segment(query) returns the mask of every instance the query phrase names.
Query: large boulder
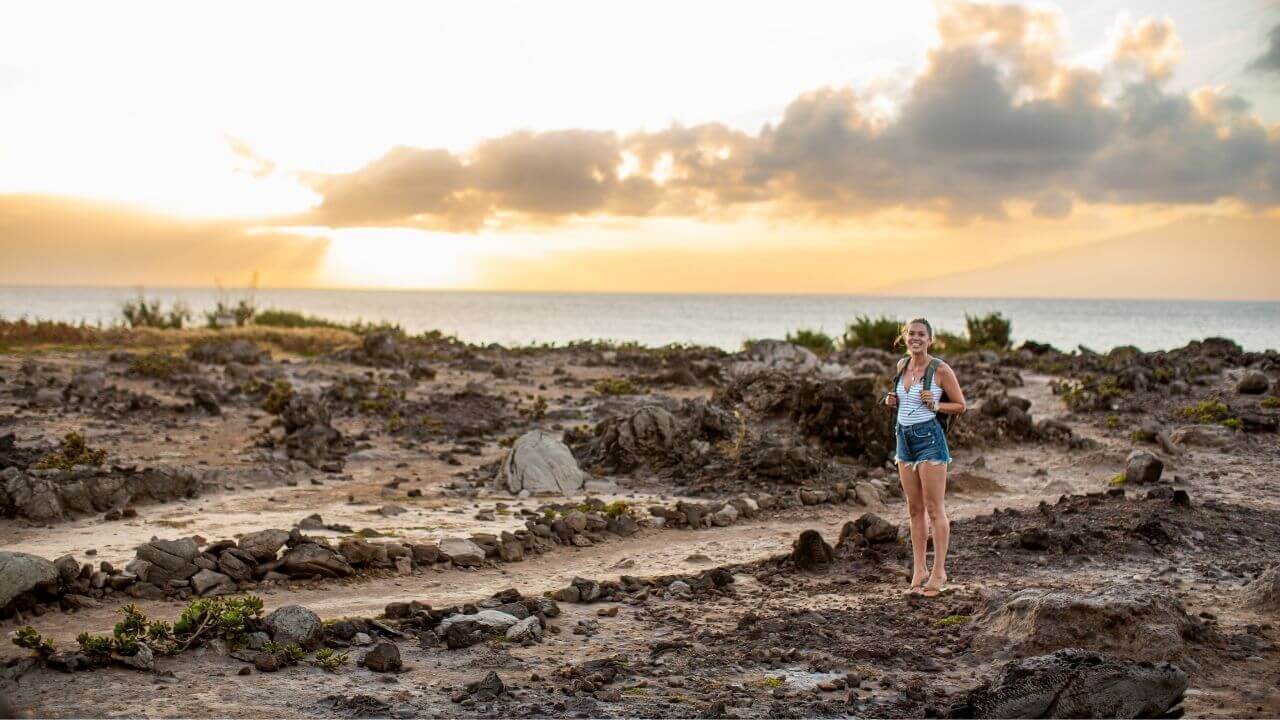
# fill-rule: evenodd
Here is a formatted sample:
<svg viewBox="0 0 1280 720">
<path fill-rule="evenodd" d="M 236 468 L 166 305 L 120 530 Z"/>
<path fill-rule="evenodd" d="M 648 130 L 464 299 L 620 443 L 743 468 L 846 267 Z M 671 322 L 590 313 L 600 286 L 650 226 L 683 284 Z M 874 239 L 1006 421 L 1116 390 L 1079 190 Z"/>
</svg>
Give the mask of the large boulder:
<svg viewBox="0 0 1280 720">
<path fill-rule="evenodd" d="M 658 405 L 645 405 L 624 416 L 610 416 L 597 426 L 594 437 L 584 452 L 585 460 L 589 467 L 599 466 L 610 472 L 627 472 L 652 460 L 673 459 L 672 449 L 679 430 L 678 421 L 670 411 Z"/>
<path fill-rule="evenodd" d="M 1274 565 L 1249 584 L 1244 588 L 1243 597 L 1244 604 L 1248 607 L 1255 610 L 1274 613 L 1280 612 L 1280 565 Z"/>
<path fill-rule="evenodd" d="M 299 544 L 283 555 L 283 573 L 293 577 L 324 576 L 322 577 L 343 577 L 353 574 L 354 570 L 340 554 L 327 547 L 309 542 Z"/>
<path fill-rule="evenodd" d="M 1262 372 L 1254 370 L 1248 370 L 1243 373 L 1237 383 L 1237 391 L 1242 394 L 1252 394 L 1257 395 L 1266 393 L 1270 386 L 1270 381 L 1266 374 Z"/>
<path fill-rule="evenodd" d="M 1162 461 L 1152 453 L 1144 450 L 1134 450 L 1126 458 L 1124 470 L 1124 476 L 1126 484 L 1150 484 L 1158 482 L 1161 476 L 1164 465 Z"/>
<path fill-rule="evenodd" d="M 1120 584 L 1106 586 L 1089 593 L 1060 590 L 1026 589 L 1013 594 L 991 614 L 987 626 L 975 637 L 974 648 L 985 654 L 1006 653 L 1015 656 L 1036 655 L 1064 648 L 1083 648 L 1139 661 L 1152 661 L 1180 657 L 1185 650 L 1185 640 L 1195 636 L 1200 627 L 1185 611 L 1178 600 L 1164 589 Z"/>
<path fill-rule="evenodd" d="M 482 629 L 491 634 L 504 633 L 510 628 L 518 623 L 519 619 L 510 614 L 492 609 L 485 609 L 473 614 L 457 614 L 449 616 L 441 620 L 438 628 L 439 632 L 446 632 L 452 624 L 462 622 L 474 622 Z"/>
<path fill-rule="evenodd" d="M 238 542 L 239 549 L 247 553 L 259 562 L 267 562 L 275 559 L 278 551 L 289 540 L 289 532 L 281 529 L 268 529 L 247 534 L 241 537 Z"/>
<path fill-rule="evenodd" d="M 1176 666 L 1166 662 L 1148 663 L 1118 662 L 1098 654 L 1077 649 L 1068 649 L 1008 663 L 989 681 L 970 691 L 950 709 L 949 716 L 957 718 L 1100 718 L 1177 717 L 1181 714 L 1177 709 L 1183 698 L 1188 682 L 1187 674 Z"/>
<path fill-rule="evenodd" d="M 55 588 L 59 577 L 58 570 L 52 562 L 44 558 L 22 552 L 0 551 L 0 609 L 5 608 L 17 597 L 34 589 L 40 588 L 51 590 Z"/>
<path fill-rule="evenodd" d="M 540 430 L 533 430 L 520 436 L 506 455 L 496 477 L 495 484 L 498 489 L 515 494 L 526 491 L 532 494 L 552 494 L 571 495 L 582 491 L 588 475 L 580 469 L 570 449 L 556 437 Z"/>
<path fill-rule="evenodd" d="M 184 538 L 176 540 L 153 539 L 149 543 L 139 546 L 136 553 L 137 558 L 150 563 L 145 580 L 155 585 L 162 586 L 172 580 L 184 580 L 193 577 L 201 568 L 193 562 L 199 554 L 198 547 L 192 538 Z"/>
<path fill-rule="evenodd" d="M 455 564 L 461 566 L 477 566 L 483 563 L 486 556 L 485 551 L 473 541 L 463 538 L 445 538 L 439 542 L 439 553 Z"/>
<path fill-rule="evenodd" d="M 282 645 L 297 644 L 306 650 L 315 650 L 324 639 L 324 630 L 322 622 L 316 613 L 305 607 L 297 605 L 289 605 L 277 609 L 268 615 L 263 622 L 273 641 Z"/>
<path fill-rule="evenodd" d="M 821 363 L 817 356 L 807 348 L 780 340 L 765 339 L 752 342 L 745 355 L 751 360 L 772 369 L 794 372 L 812 372 L 818 370 Z"/>
</svg>

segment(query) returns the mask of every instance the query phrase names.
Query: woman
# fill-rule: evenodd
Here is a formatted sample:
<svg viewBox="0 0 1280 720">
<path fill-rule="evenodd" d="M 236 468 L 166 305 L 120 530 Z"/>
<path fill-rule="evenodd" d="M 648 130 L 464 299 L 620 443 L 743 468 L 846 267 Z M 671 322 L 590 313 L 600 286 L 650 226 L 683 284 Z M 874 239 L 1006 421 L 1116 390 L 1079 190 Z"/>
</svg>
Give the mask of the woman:
<svg viewBox="0 0 1280 720">
<path fill-rule="evenodd" d="M 954 371 L 946 363 L 938 362 L 930 388 L 925 391 L 923 380 L 933 358 L 927 352 L 934 339 L 931 325 L 923 318 L 916 318 L 907 324 L 900 339 L 906 343 L 909 354 L 899 365 L 899 375 L 896 385 L 885 399 L 886 404 L 897 410 L 895 458 L 909 509 L 913 558 L 913 577 L 907 593 L 935 597 L 940 594 L 947 579 L 945 564 L 949 541 L 949 524 L 944 505 L 947 468 L 951 458 L 943 429 L 936 417 L 936 413 L 959 414 L 966 410 L 965 400 Z M 934 564 L 926 579 L 926 511 L 931 524 L 934 548 Z M 938 402 L 939 390 L 946 392 L 947 402 Z"/>
</svg>

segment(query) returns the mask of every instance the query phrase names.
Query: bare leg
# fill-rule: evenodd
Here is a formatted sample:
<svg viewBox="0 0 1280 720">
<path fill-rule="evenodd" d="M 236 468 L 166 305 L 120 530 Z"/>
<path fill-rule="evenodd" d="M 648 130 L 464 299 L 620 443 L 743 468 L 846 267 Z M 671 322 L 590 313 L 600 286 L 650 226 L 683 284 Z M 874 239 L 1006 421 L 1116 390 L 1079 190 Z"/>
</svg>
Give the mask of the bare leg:
<svg viewBox="0 0 1280 720">
<path fill-rule="evenodd" d="M 943 464 L 933 464 L 926 462 L 918 465 L 918 472 L 923 493 L 923 499 L 931 524 L 934 549 L 934 563 L 926 588 L 938 589 L 946 582 L 947 576 L 945 566 L 949 542 L 950 529 L 944 501 L 947 476 L 947 466 Z"/>
<path fill-rule="evenodd" d="M 905 463 L 898 463 L 901 484 L 906 497 L 910 520 L 913 561 L 912 589 L 923 585 L 927 574 L 926 552 L 928 539 L 925 512 L 925 498 L 919 473 Z"/>
</svg>

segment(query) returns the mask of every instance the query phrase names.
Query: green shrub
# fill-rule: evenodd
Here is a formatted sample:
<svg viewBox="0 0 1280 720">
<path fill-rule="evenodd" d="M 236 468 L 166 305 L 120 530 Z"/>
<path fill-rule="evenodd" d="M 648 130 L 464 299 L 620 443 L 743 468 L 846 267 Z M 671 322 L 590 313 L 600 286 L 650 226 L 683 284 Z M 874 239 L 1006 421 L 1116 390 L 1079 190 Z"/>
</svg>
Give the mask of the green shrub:
<svg viewBox="0 0 1280 720">
<path fill-rule="evenodd" d="M 959 614 L 952 614 L 935 621 L 934 625 L 941 627 L 952 627 L 962 625 L 970 621 L 972 616 Z"/>
<path fill-rule="evenodd" d="M 225 303 L 219 299 L 214 310 L 205 312 L 206 323 L 208 328 L 216 329 L 222 327 L 219 323 L 220 317 L 228 315 L 233 317 L 235 327 L 242 327 L 254 323 L 256 311 L 251 299 L 241 299 L 234 306 L 229 302 Z"/>
<path fill-rule="evenodd" d="M 966 314 L 966 323 L 970 348 L 983 348 L 999 350 L 1008 350 L 1011 346 L 1011 321 L 1003 317 L 1000 312 L 995 312 L 982 316 L 973 316 Z"/>
<path fill-rule="evenodd" d="M 1121 420 L 1119 416 L 1114 414 L 1110 415 L 1106 418 L 1105 425 L 1108 429 L 1114 429 L 1120 426 Z"/>
<path fill-rule="evenodd" d="M 132 376 L 159 379 L 167 379 L 192 371 L 192 364 L 184 357 L 160 351 L 154 351 L 145 354 L 136 356 L 132 361 L 126 373 Z"/>
<path fill-rule="evenodd" d="M 312 662 L 317 666 L 329 672 L 335 672 L 349 661 L 347 653 L 336 653 L 330 648 L 325 647 L 317 651 Z"/>
<path fill-rule="evenodd" d="M 825 355 L 833 352 L 836 348 L 835 340 L 825 333 L 819 330 L 799 329 L 794 333 L 788 332 L 784 338 L 787 342 L 804 347 L 820 355 Z"/>
<path fill-rule="evenodd" d="M 1211 424 L 1223 422 L 1229 418 L 1229 411 L 1226 405 L 1216 398 L 1210 398 L 1195 404 L 1184 406 L 1180 412 L 1183 418 L 1202 424 Z"/>
<path fill-rule="evenodd" d="M 858 316 L 853 323 L 848 326 L 843 336 L 843 346 L 850 349 L 862 347 L 867 347 L 890 351 L 894 350 L 902 333 L 903 323 L 896 319 L 885 316 L 873 319 L 868 316 Z"/>
<path fill-rule="evenodd" d="M 643 394 L 641 390 L 635 387 L 629 378 L 606 378 L 597 381 L 594 387 L 595 392 L 601 395 L 611 396 Z"/>
<path fill-rule="evenodd" d="M 271 414 L 276 415 L 282 414 L 294 395 L 293 387 L 289 381 L 281 379 L 274 382 L 262 404 L 262 409 Z"/>
<path fill-rule="evenodd" d="M 1235 417 L 1231 417 L 1221 421 L 1221 425 L 1233 430 L 1239 431 L 1243 429 L 1243 421 L 1239 418 Z"/>
<path fill-rule="evenodd" d="M 967 338 L 958 334 L 940 330 L 935 333 L 936 349 L 950 353 L 960 353 L 965 352 L 971 349 L 971 344 Z"/>
<path fill-rule="evenodd" d="M 52 641 L 45 639 L 31 626 L 26 626 L 17 630 L 11 641 L 19 647 L 30 650 L 42 657 L 46 657 L 54 652 L 55 647 Z"/>
<path fill-rule="evenodd" d="M 78 465 L 100 466 L 105 462 L 107 454 L 105 450 L 89 448 L 82 434 L 73 431 L 67 434 L 61 442 L 59 449 L 44 456 L 36 464 L 37 469 L 50 469 L 69 470 Z"/>
<path fill-rule="evenodd" d="M 255 314 L 253 321 L 254 325 L 288 328 L 323 328 L 349 331 L 359 335 L 370 334 L 376 332 L 390 332 L 399 337 L 404 337 L 408 334 L 400 324 L 385 322 L 367 322 L 360 320 L 344 323 L 306 315 L 300 312 L 281 310 L 264 310 Z M 424 338 L 429 339 L 442 337 L 438 330 L 431 333 L 425 333 Z"/>
<path fill-rule="evenodd" d="M 1273 409 L 1280 408 L 1280 397 L 1273 396 L 1269 396 L 1261 400 L 1260 407 L 1267 409 Z"/>
</svg>

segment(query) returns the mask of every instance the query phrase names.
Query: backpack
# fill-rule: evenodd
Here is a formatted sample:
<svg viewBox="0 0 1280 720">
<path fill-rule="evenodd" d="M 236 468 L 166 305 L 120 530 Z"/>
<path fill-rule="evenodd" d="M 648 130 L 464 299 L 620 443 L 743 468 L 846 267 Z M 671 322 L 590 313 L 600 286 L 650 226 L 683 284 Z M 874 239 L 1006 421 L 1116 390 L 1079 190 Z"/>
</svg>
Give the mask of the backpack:
<svg viewBox="0 0 1280 720">
<path fill-rule="evenodd" d="M 930 390 L 933 385 L 934 375 L 942 362 L 941 358 L 933 357 L 930 362 L 921 381 L 923 385 L 923 390 Z M 944 434 L 948 433 L 955 416 L 947 413 L 935 412 L 936 417 L 943 430 Z M 896 388 L 910 361 L 909 357 L 900 361 L 893 382 L 893 389 L 896 393 Z M 936 401 L 939 404 L 948 400 L 945 390 L 940 389 Z"/>
</svg>

